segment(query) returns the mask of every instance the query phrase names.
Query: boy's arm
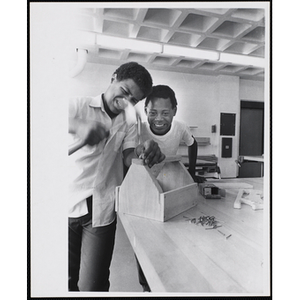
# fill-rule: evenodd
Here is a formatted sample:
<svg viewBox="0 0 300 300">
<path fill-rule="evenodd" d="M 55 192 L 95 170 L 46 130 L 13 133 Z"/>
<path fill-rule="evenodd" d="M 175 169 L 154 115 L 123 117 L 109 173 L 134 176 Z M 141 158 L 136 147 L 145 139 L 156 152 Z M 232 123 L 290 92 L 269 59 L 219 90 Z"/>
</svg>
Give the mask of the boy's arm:
<svg viewBox="0 0 300 300">
<path fill-rule="evenodd" d="M 80 98 L 70 98 L 68 107 L 69 109 L 69 121 L 68 132 L 77 136 L 82 142 L 82 144 L 86 144 L 93 145 L 98 144 L 102 140 L 106 138 L 109 134 L 109 129 L 103 124 L 101 122 L 83 119 L 79 117 L 80 113 L 79 112 L 82 108 L 86 102 L 86 98 Z"/>
<path fill-rule="evenodd" d="M 165 155 L 161 152 L 159 147 L 157 143 L 152 140 L 148 140 L 134 148 L 130 148 L 126 149 L 123 151 L 123 155 L 124 163 L 126 167 L 129 167 L 133 158 L 137 158 L 141 156 L 145 164 L 146 164 L 151 168 L 154 164 L 162 162 L 165 158 Z"/>
<path fill-rule="evenodd" d="M 123 161 L 126 168 L 130 168 L 129 167 L 131 164 L 132 159 L 134 158 L 138 158 L 136 154 L 135 153 L 134 148 L 128 148 L 123 151 Z"/>
<path fill-rule="evenodd" d="M 88 121 L 77 118 L 69 117 L 69 133 L 76 134 L 84 143 L 85 144 L 93 145 L 97 144 L 102 140 L 106 138 L 109 134 L 109 130 L 101 123 L 96 121 Z"/>
<path fill-rule="evenodd" d="M 197 157 L 198 146 L 196 141 L 194 137 L 194 143 L 190 146 L 188 148 L 189 165 L 189 169 L 188 170 L 191 176 L 195 179 L 195 169 Z"/>
</svg>

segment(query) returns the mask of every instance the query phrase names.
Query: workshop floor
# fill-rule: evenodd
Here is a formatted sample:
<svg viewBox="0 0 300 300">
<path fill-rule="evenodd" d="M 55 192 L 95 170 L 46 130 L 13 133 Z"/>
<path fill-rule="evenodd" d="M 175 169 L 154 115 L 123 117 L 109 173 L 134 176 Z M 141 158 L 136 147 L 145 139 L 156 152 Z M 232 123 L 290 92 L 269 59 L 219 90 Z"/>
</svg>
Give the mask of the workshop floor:
<svg viewBox="0 0 300 300">
<path fill-rule="evenodd" d="M 138 277 L 136 263 L 133 250 L 120 220 L 118 218 L 117 223 L 117 227 L 115 245 L 111 266 L 110 271 L 110 292 L 142 292 L 142 288 L 138 281 Z"/>
</svg>

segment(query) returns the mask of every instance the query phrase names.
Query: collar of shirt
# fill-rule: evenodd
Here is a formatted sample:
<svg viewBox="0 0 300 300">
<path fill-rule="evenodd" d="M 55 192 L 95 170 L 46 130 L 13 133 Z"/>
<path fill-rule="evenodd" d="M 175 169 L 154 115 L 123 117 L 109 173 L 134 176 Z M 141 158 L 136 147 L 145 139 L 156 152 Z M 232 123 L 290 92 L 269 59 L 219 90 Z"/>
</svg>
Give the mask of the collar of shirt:
<svg viewBox="0 0 300 300">
<path fill-rule="evenodd" d="M 101 94 L 91 99 L 90 103 L 89 104 L 90 106 L 95 108 L 99 108 L 108 116 L 107 112 L 105 111 L 103 99 L 103 94 Z M 119 128 L 126 120 L 125 112 L 122 112 L 114 118 L 112 120 L 112 125 L 113 127 L 117 126 Z M 116 129 L 118 129 L 117 128 L 113 128 Z M 114 131 L 113 131 L 114 133 L 116 132 Z"/>
<path fill-rule="evenodd" d="M 97 96 L 92 98 L 89 104 L 89 106 L 97 108 L 101 108 L 101 110 L 105 112 L 103 100 L 103 94 Z"/>
</svg>

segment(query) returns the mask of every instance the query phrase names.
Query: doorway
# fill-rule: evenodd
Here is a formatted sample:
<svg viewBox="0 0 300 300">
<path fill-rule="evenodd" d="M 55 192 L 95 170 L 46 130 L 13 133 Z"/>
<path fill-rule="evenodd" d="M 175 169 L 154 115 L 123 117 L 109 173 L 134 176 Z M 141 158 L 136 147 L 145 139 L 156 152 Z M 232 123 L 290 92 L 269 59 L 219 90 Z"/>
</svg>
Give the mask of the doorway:
<svg viewBox="0 0 300 300">
<path fill-rule="evenodd" d="M 261 157 L 264 152 L 264 102 L 246 101 L 241 101 L 240 137 L 239 154 L 241 156 Z M 254 161 L 244 161 L 239 169 L 239 173 L 238 177 L 242 178 L 251 177 L 262 177 L 262 162 Z"/>
</svg>

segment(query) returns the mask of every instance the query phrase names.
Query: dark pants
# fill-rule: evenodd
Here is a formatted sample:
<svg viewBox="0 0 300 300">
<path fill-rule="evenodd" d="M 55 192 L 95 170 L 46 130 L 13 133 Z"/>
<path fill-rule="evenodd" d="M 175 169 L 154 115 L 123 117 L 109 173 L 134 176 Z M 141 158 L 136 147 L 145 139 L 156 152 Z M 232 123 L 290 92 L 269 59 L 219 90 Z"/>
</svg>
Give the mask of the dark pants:
<svg viewBox="0 0 300 300">
<path fill-rule="evenodd" d="M 139 282 L 142 287 L 144 292 L 151 292 L 150 288 L 144 274 L 142 269 L 136 256 L 135 254 L 135 257 L 137 265 L 138 274 Z"/>
<path fill-rule="evenodd" d="M 77 218 L 69 218 L 69 291 L 108 291 L 110 286 L 109 279 L 109 270 L 111 262 L 115 239 L 116 223 L 116 219 L 112 224 L 101 227 L 92 227 L 91 201 L 91 197 L 87 199 L 89 211 L 87 215 Z"/>
</svg>

